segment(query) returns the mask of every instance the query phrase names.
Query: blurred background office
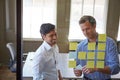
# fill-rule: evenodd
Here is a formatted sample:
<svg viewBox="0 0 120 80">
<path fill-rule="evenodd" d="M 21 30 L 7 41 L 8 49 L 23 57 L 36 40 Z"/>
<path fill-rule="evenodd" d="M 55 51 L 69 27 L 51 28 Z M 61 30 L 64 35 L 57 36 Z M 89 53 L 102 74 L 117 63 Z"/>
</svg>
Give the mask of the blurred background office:
<svg viewBox="0 0 120 80">
<path fill-rule="evenodd" d="M 23 13 L 21 14 L 23 15 L 22 18 L 22 31 L 23 53 L 26 53 L 30 52 L 35 51 L 42 42 L 42 39 L 40 38 L 39 29 L 41 24 L 45 22 L 49 22 L 55 24 L 57 28 L 58 38 L 58 45 L 60 49 L 60 53 L 68 53 L 69 51 L 69 41 L 77 41 L 79 42 L 85 38 L 82 33 L 79 27 L 78 21 L 82 15 L 90 15 L 95 17 L 97 21 L 97 31 L 100 33 L 104 33 L 113 38 L 116 42 L 120 41 L 120 0 L 23 0 L 22 9 L 21 9 Z M 3 65 L 7 65 L 9 64 L 9 60 L 10 54 L 9 56 L 9 51 L 6 47 L 6 44 L 10 42 L 12 42 L 15 46 L 15 50 L 16 48 L 16 37 L 17 33 L 16 28 L 16 16 L 17 18 L 16 9 L 16 0 L 0 0 L 0 54 L 0 66 Z"/>
</svg>

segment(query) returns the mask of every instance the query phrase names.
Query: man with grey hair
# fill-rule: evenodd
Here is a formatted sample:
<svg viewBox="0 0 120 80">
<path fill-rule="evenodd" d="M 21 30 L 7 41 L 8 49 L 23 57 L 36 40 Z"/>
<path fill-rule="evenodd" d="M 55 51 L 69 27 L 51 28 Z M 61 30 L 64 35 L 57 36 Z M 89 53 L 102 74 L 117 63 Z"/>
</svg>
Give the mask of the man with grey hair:
<svg viewBox="0 0 120 80">
<path fill-rule="evenodd" d="M 92 68 L 88 68 L 87 65 L 87 60 L 82 60 L 78 59 L 78 57 L 76 58 L 77 64 L 77 65 L 81 65 L 82 67 L 82 69 L 74 69 L 74 72 L 76 76 L 81 76 L 83 72 L 83 79 L 86 80 L 111 80 L 111 75 L 117 74 L 120 71 L 119 62 L 117 47 L 115 42 L 112 38 L 108 37 L 106 37 L 106 43 L 105 41 L 106 47 L 104 52 L 105 52 L 104 64 L 104 68 L 98 68 L 96 67 Z M 97 48 L 98 50 L 98 38 L 99 34 L 96 31 L 96 21 L 94 17 L 87 15 L 86 15 L 82 17 L 81 18 L 79 22 L 80 27 L 84 35 L 87 39 L 84 40 L 79 43 L 76 51 L 78 55 L 78 52 L 82 51 L 86 52 L 87 55 L 88 53 L 88 43 L 95 43 L 95 48 L 94 52 L 96 56 L 98 52 Z M 97 59 L 94 59 L 94 61 L 97 61 Z"/>
</svg>

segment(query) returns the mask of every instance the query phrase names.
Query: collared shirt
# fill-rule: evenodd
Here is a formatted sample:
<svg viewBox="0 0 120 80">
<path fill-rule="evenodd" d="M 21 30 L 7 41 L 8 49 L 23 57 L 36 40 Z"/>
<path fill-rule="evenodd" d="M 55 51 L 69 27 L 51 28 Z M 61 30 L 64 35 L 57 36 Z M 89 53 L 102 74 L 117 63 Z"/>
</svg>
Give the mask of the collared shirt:
<svg viewBox="0 0 120 80">
<path fill-rule="evenodd" d="M 114 74 L 116 74 L 120 71 L 119 62 L 118 54 L 117 47 L 114 41 L 112 41 L 114 40 L 108 37 L 107 38 L 106 42 L 105 57 L 105 61 L 104 59 L 105 63 L 105 66 L 109 66 L 111 71 L 111 75 L 109 75 L 110 74 L 106 74 L 99 72 L 97 72 L 97 71 L 93 73 L 85 74 L 83 75 L 93 80 L 103 80 L 111 78 L 109 77 Z M 86 39 L 84 40 L 78 44 L 78 47 L 76 51 L 77 51 L 77 53 L 81 51 L 88 52 L 87 48 L 88 44 L 88 39 Z M 87 65 L 86 64 L 86 60 L 79 60 L 77 57 L 76 62 L 77 60 L 77 65 L 80 64 L 83 66 Z M 96 45 L 98 45 L 98 41 L 96 41 Z M 95 50 L 95 54 L 99 51 Z"/>
<path fill-rule="evenodd" d="M 55 45 L 52 47 L 46 42 L 44 41 L 40 47 L 36 50 L 33 60 L 33 80 L 44 80 L 42 79 L 47 80 L 58 80 L 58 73 L 57 68 L 59 68 L 58 64 L 58 60 L 56 59 L 59 57 L 58 54 L 59 56 L 58 51 L 59 53 L 58 47 L 59 46 Z"/>
</svg>

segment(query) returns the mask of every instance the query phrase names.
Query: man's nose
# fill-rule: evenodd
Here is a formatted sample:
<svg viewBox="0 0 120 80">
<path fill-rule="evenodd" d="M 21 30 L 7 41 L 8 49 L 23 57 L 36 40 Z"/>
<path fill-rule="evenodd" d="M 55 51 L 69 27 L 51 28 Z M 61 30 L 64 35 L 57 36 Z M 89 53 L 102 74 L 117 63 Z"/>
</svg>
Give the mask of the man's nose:
<svg viewBox="0 0 120 80">
<path fill-rule="evenodd" d="M 84 30 L 84 34 L 88 33 L 87 32 L 87 30 Z"/>
<path fill-rule="evenodd" d="M 54 34 L 53 39 L 57 39 L 57 36 L 55 35 Z"/>
</svg>

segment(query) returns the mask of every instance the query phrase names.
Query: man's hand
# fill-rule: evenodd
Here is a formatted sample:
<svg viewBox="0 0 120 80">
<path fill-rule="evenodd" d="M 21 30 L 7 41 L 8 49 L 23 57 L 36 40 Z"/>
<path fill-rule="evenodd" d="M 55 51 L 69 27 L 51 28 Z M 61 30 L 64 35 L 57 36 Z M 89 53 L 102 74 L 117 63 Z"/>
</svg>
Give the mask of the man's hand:
<svg viewBox="0 0 120 80">
<path fill-rule="evenodd" d="M 77 69 L 74 69 L 74 74 L 78 77 L 82 75 L 82 71 Z"/>
<path fill-rule="evenodd" d="M 85 75 L 86 74 L 92 73 L 96 71 L 96 68 L 88 68 L 85 66 L 83 66 L 82 71 Z"/>
<path fill-rule="evenodd" d="M 63 80 L 62 77 L 60 70 L 58 70 L 58 74 L 59 80 Z"/>
</svg>

